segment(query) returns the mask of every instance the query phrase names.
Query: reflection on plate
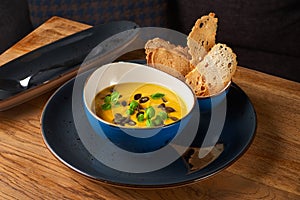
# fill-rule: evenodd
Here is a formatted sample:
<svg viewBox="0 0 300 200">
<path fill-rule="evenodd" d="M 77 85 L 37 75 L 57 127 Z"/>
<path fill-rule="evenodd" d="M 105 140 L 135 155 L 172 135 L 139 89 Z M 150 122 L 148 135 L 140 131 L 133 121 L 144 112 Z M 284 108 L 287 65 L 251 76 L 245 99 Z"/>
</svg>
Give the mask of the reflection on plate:
<svg viewBox="0 0 300 200">
<path fill-rule="evenodd" d="M 122 172 L 111 168 L 103 164 L 92 156 L 84 146 L 78 135 L 74 122 L 72 111 L 72 97 L 73 87 L 75 79 L 72 79 L 57 90 L 49 100 L 43 111 L 41 122 L 42 126 L 42 131 L 45 143 L 50 150 L 59 160 L 72 169 L 88 177 L 96 179 L 103 183 L 119 186 L 139 188 L 157 188 L 177 186 L 183 185 L 204 179 L 222 170 L 230 165 L 243 155 L 250 145 L 254 137 L 256 128 L 256 115 L 253 107 L 247 96 L 237 85 L 233 83 L 227 95 L 227 113 L 224 128 L 219 139 L 218 143 L 222 145 L 222 153 L 212 162 L 203 168 L 196 170 L 191 173 L 185 159 L 181 157 L 171 164 L 159 170 L 145 173 L 134 173 Z M 200 117 L 200 123 L 197 135 L 191 146 L 192 148 L 199 147 L 203 138 L 203 133 L 205 133 L 209 124 L 210 117 L 208 113 L 202 113 Z M 89 71 L 78 76 L 76 81 L 80 80 L 82 85 L 91 72 Z M 87 131 L 86 135 L 92 130 L 84 114 L 80 116 L 82 123 L 86 123 Z M 82 98 L 78 98 L 75 107 L 82 109 L 83 105 Z"/>
</svg>

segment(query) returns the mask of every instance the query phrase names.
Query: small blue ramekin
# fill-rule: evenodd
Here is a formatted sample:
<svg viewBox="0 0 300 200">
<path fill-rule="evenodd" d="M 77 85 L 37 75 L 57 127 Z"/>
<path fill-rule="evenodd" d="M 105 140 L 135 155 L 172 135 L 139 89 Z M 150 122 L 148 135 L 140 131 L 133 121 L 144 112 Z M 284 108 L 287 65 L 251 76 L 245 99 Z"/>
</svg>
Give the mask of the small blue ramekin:
<svg viewBox="0 0 300 200">
<path fill-rule="evenodd" d="M 201 97 L 197 97 L 197 101 L 200 109 L 200 112 L 203 113 L 211 112 L 211 110 L 215 108 L 215 107 L 219 105 L 224 101 L 229 90 L 231 85 L 231 80 L 221 91 L 211 96 Z"/>
</svg>

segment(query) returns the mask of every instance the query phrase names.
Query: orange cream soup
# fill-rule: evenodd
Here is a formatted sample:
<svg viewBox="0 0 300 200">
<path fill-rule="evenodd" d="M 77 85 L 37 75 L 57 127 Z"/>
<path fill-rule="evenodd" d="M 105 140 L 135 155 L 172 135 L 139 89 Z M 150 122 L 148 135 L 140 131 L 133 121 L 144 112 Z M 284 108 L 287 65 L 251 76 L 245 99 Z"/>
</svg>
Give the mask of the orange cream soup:
<svg viewBox="0 0 300 200">
<path fill-rule="evenodd" d="M 187 108 L 183 99 L 167 88 L 162 86 L 150 83 L 139 83 L 131 82 L 129 83 L 123 83 L 111 86 L 99 92 L 96 96 L 93 103 L 94 112 L 95 112 L 97 116 L 110 123 L 117 124 L 123 126 L 146 127 L 158 126 L 170 124 L 180 119 L 187 114 Z"/>
</svg>

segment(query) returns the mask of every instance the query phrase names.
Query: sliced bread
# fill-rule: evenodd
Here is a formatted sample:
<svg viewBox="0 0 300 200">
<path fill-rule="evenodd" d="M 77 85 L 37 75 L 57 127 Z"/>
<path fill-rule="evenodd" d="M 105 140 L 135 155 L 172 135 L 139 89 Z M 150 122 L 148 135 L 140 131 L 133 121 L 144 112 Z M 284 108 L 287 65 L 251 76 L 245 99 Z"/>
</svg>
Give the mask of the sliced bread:
<svg viewBox="0 0 300 200">
<path fill-rule="evenodd" d="M 215 44 L 216 35 L 218 18 L 215 18 L 215 14 L 213 13 L 209 13 L 209 15 L 202 16 L 200 19 L 198 19 L 192 29 L 187 38 L 187 45 L 189 49 L 189 52 L 192 57 L 191 61 L 192 65 L 196 66 L 204 57 L 210 50 Z"/>
<path fill-rule="evenodd" d="M 151 40 L 150 40 L 145 44 L 145 48 L 147 64 L 153 67 L 163 71 L 172 75 L 178 78 L 183 81 L 185 81 L 185 75 L 189 73 L 189 72 L 195 67 L 191 66 L 190 61 L 191 57 L 188 52 L 188 49 L 180 46 L 176 46 L 170 43 L 169 42 L 159 38 L 155 38 Z"/>
<path fill-rule="evenodd" d="M 195 95 L 199 97 L 202 96 L 208 96 L 209 94 L 207 86 L 205 82 L 205 77 L 201 74 L 199 72 L 196 68 L 191 71 L 185 76 L 186 81 L 185 81 L 187 85 L 189 85 L 192 90 L 194 91 Z"/>
<path fill-rule="evenodd" d="M 229 81 L 230 81 L 236 70 L 237 65 L 236 54 L 234 53 L 233 52 L 231 48 L 224 44 L 219 44 L 214 45 L 213 47 L 204 58 L 196 67 L 197 70 L 205 77 L 205 81 L 208 88 L 210 94 L 216 93 L 217 92 L 223 89 L 225 85 L 227 85 Z"/>
</svg>

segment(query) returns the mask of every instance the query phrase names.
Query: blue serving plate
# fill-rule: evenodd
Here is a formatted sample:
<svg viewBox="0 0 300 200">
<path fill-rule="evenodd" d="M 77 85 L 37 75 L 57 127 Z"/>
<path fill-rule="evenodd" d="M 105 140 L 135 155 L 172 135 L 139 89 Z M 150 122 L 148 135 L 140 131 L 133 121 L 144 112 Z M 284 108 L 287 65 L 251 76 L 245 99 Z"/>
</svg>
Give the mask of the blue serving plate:
<svg viewBox="0 0 300 200">
<path fill-rule="evenodd" d="M 93 156 L 83 143 L 80 137 L 73 118 L 79 119 L 84 128 L 84 134 L 91 136 L 96 135 L 89 123 L 84 111 L 83 101 L 80 92 L 74 96 L 74 84 L 83 88 L 84 82 L 91 73 L 90 70 L 72 79 L 59 88 L 48 101 L 43 111 L 41 121 L 41 128 L 45 144 L 57 159 L 72 169 L 81 174 L 97 180 L 102 183 L 117 186 L 136 188 L 160 188 L 178 186 L 196 182 L 209 177 L 221 171 L 235 162 L 246 152 L 252 142 L 255 135 L 256 127 L 256 114 L 253 106 L 246 94 L 234 83 L 231 84 L 230 89 L 227 94 L 227 111 L 224 126 L 218 142 L 224 145 L 224 149 L 219 157 L 205 167 L 190 173 L 188 168 L 182 157 L 179 158 L 165 167 L 154 171 L 142 173 L 134 173 L 116 170 L 104 164 Z M 200 113 L 200 122 L 196 137 L 190 147 L 200 147 L 210 123 L 210 112 Z M 106 158 L 113 159 L 114 151 L 106 155 Z M 83 113 L 75 116 L 72 109 L 76 108 L 76 113 Z M 147 160 L 151 164 L 151 155 Z M 96 144 L 101 149 L 103 144 Z"/>
</svg>

